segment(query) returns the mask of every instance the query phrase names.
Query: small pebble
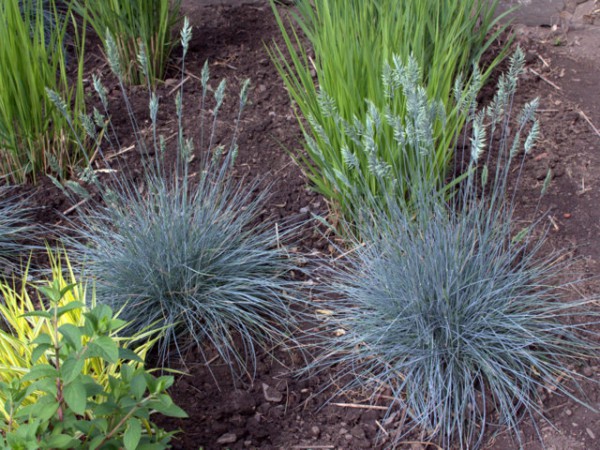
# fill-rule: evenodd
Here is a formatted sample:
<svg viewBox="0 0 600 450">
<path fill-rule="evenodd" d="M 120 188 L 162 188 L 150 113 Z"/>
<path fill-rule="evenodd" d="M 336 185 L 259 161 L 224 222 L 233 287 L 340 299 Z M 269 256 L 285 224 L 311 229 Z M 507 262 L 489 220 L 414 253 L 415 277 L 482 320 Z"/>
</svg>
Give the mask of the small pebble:
<svg viewBox="0 0 600 450">
<path fill-rule="evenodd" d="M 302 208 L 301 208 L 299 212 L 303 214 L 306 213 L 307 213 L 311 210 L 310 209 L 309 207 L 304 207 Z"/>
<path fill-rule="evenodd" d="M 586 428 L 586 431 L 588 435 L 589 435 L 591 439 L 595 440 L 596 438 L 595 434 L 594 434 L 590 428 Z"/>
<path fill-rule="evenodd" d="M 350 432 L 353 436 L 354 437 L 359 440 L 362 440 L 366 438 L 364 430 L 360 426 L 356 425 L 358 426 L 353 427 Z"/>
<path fill-rule="evenodd" d="M 566 408 L 565 413 L 567 416 L 571 416 L 573 414 L 572 410 L 568 409 L 567 410 Z"/>
<path fill-rule="evenodd" d="M 347 434 L 343 437 L 348 441 L 351 441 L 353 438 L 351 434 Z"/>
<path fill-rule="evenodd" d="M 342 435 L 347 434 L 348 432 L 348 430 L 344 428 L 342 428 L 339 430 L 339 434 Z"/>
<path fill-rule="evenodd" d="M 271 387 L 265 383 L 262 383 L 263 394 L 265 399 L 266 400 L 273 403 L 277 403 L 281 402 L 283 397 L 282 393 Z"/>
<path fill-rule="evenodd" d="M 311 427 L 311 432 L 313 436 L 318 437 L 320 434 L 320 428 L 318 426 L 315 426 Z"/>
<path fill-rule="evenodd" d="M 564 213 L 563 216 L 566 220 L 567 219 L 571 218 L 571 214 L 569 213 Z"/>
<path fill-rule="evenodd" d="M 583 370 L 583 374 L 587 377 L 591 377 L 593 374 L 593 369 L 589 366 L 585 366 Z"/>
<path fill-rule="evenodd" d="M 236 434 L 232 433 L 226 433 L 217 439 L 217 444 L 223 445 L 224 444 L 232 444 L 236 442 L 237 438 Z"/>
</svg>

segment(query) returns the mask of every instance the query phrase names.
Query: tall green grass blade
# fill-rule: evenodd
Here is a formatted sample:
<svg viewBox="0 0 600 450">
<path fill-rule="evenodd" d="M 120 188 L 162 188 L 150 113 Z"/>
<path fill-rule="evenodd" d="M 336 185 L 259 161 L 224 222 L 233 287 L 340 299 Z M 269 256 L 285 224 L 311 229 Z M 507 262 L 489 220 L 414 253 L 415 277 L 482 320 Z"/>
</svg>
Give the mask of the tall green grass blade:
<svg viewBox="0 0 600 450">
<path fill-rule="evenodd" d="M 143 84 L 148 80 L 153 86 L 164 77 L 171 52 L 177 43 L 173 30 L 180 19 L 179 13 L 181 0 L 129 0 L 125 1 L 115 0 L 74 0 L 75 8 L 81 16 L 85 17 L 104 43 L 111 35 L 114 40 L 114 55 L 107 55 L 112 64 L 118 65 L 125 82 L 129 84 Z M 189 40 L 184 39 L 184 43 L 188 46 Z"/>
<path fill-rule="evenodd" d="M 297 104 L 300 123 L 306 135 L 312 139 L 306 147 L 307 155 L 298 157 L 315 188 L 331 200 L 334 208 L 346 216 L 358 204 L 347 201 L 352 189 L 367 196 L 388 194 L 393 187 L 401 196 L 410 197 L 412 164 L 417 164 L 417 149 L 409 149 L 413 156 L 406 158 L 400 154 L 394 130 L 399 128 L 384 122 L 375 129 L 376 164 L 360 146 L 340 121 L 333 118 L 332 109 L 345 123 L 364 122 L 372 109 L 398 118 L 398 125 L 404 126 L 404 120 L 428 99 L 434 109 L 429 112 L 439 118 L 419 143 L 433 142 L 432 151 L 427 157 L 433 184 L 443 185 L 452 162 L 453 150 L 467 115 L 458 105 L 455 96 L 461 99 L 473 90 L 477 90 L 504 54 L 504 50 L 479 74 L 471 69 L 478 63 L 482 54 L 504 28 L 492 31 L 498 22 L 493 16 L 497 1 L 412 0 L 399 2 L 394 0 L 325 0 L 321 1 L 299 0 L 289 22 L 280 15 L 272 0 L 271 5 L 285 41 L 282 47 L 275 44 L 269 47 L 269 52 L 293 100 Z M 388 171 L 396 182 L 380 186 L 375 172 Z M 465 82 L 457 94 L 455 79 L 462 74 Z M 389 68 L 404 69 L 391 74 Z M 424 86 L 423 92 L 416 91 L 416 86 Z M 345 188 L 341 185 L 346 180 L 351 184 Z M 337 173 L 338 177 L 330 177 L 326 173 Z M 397 163 L 398 159 L 404 160 L 407 165 Z M 304 36 L 311 47 L 304 44 Z M 348 159 L 350 153 L 357 158 Z M 444 115 L 440 114 L 442 104 Z"/>
<path fill-rule="evenodd" d="M 20 2 L 10 1 L 0 3 L 0 38 L 4 44 L 0 47 L 0 172 L 15 182 L 22 182 L 29 178 L 35 180 L 40 173 L 52 172 L 63 179 L 70 176 L 78 165 L 86 160 L 89 149 L 77 144 L 77 140 L 84 140 L 86 133 L 78 118 L 85 113 L 83 86 L 83 58 L 78 58 L 73 62 L 69 62 L 64 42 L 68 28 L 72 29 L 79 55 L 84 51 L 85 40 L 69 9 L 60 12 L 54 0 L 42 1 L 24 0 Z M 62 106 L 74 118 L 70 121 L 45 93 L 47 89 L 60 94 L 65 101 Z M 67 64 L 78 64 L 74 81 L 69 77 Z"/>
</svg>

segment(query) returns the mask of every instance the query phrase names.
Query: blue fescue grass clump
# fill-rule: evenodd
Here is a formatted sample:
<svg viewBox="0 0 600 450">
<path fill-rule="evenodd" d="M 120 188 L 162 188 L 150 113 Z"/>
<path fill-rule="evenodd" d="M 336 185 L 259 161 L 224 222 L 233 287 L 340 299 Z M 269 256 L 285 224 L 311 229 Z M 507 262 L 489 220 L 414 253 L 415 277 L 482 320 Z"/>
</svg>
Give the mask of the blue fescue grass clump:
<svg viewBox="0 0 600 450">
<path fill-rule="evenodd" d="M 293 332 L 295 320 L 291 309 L 297 290 L 296 283 L 286 279 L 294 267 L 277 238 L 273 223 L 255 225 L 263 205 L 264 195 L 253 198 L 247 188 L 209 170 L 201 175 L 197 185 L 174 185 L 157 177 L 146 180 L 152 191 L 139 195 L 136 191 L 114 192 L 109 206 L 90 211 L 85 216 L 85 228 L 80 230 L 85 242 L 79 248 L 87 273 L 96 278 L 98 301 L 117 309 L 124 306 L 123 317 L 137 330 L 156 322 L 170 326 L 160 344 L 159 352 L 165 363 L 173 353 L 183 356 L 188 347 L 197 345 L 200 350 L 210 341 L 225 360 L 236 367 L 254 358 L 256 337 L 263 337 L 272 345 L 284 340 Z M 233 344 L 237 336 L 242 344 Z"/>
<path fill-rule="evenodd" d="M 30 217 L 31 208 L 27 206 L 26 201 L 21 195 L 14 193 L 14 188 L 7 185 L 0 185 L 0 276 L 4 275 L 18 267 L 20 257 L 27 257 L 26 253 L 32 250 L 32 245 L 26 245 L 26 242 L 32 243 L 36 238 L 38 233 Z"/>
<path fill-rule="evenodd" d="M 210 343 L 235 372 L 254 370 L 258 348 L 270 349 L 291 339 L 296 326 L 294 307 L 299 302 L 298 283 L 290 280 L 291 272 L 298 269 L 283 245 L 290 233 L 267 221 L 258 222 L 268 191 L 258 192 L 259 182 L 236 180 L 230 174 L 237 152 L 236 139 L 239 115 L 230 146 L 216 145 L 216 127 L 219 110 L 223 103 L 225 88 L 224 81 L 214 90 L 214 100 L 209 102 L 209 72 L 206 64 L 202 73 L 201 151 L 195 152 L 193 141 L 184 138 L 182 96 L 182 87 L 176 99 L 179 129 L 176 149 L 167 149 L 166 141 L 157 131 L 158 96 L 151 94 L 150 101 L 152 128 L 148 142 L 144 141 L 135 118 L 131 116 L 139 150 L 150 157 L 144 172 L 142 187 L 116 174 L 107 187 L 99 186 L 104 193 L 105 205 L 84 210 L 79 218 L 78 239 L 70 242 L 76 258 L 83 263 L 87 274 L 95 278 L 98 302 L 107 304 L 117 311 L 123 309 L 122 318 L 130 322 L 130 327 L 139 330 L 156 322 L 169 327 L 159 344 L 158 353 L 162 363 L 168 364 L 174 355 L 182 357 L 192 346 L 203 352 Z M 108 38 L 106 52 L 112 68 L 122 82 L 123 78 L 113 39 Z M 182 34 L 184 57 L 191 34 L 187 19 Z M 247 100 L 248 83 L 244 83 L 240 96 L 240 113 Z M 97 79 L 95 85 L 101 99 L 107 110 L 105 90 Z M 192 174 L 191 162 L 194 157 L 201 162 Z M 208 124 L 204 123 L 204 115 L 213 115 Z M 143 67 L 145 59 L 143 52 L 139 59 Z M 96 112 L 97 123 L 104 123 Z M 92 175 L 91 182 L 101 185 Z M 166 157 L 170 151 L 175 155 L 170 159 Z"/>
<path fill-rule="evenodd" d="M 425 183 L 418 187 L 416 201 L 408 205 L 402 198 L 373 198 L 369 210 L 355 217 L 359 235 L 339 264 L 330 270 L 329 294 L 334 298 L 327 318 L 323 352 L 311 368 L 324 372 L 336 367 L 334 383 L 342 387 L 341 393 L 368 388 L 376 399 L 383 388 L 392 392 L 388 415 L 400 410 L 405 419 L 400 432 L 392 434 L 397 442 L 414 429 L 424 433 L 423 438 L 439 442 L 444 448 L 479 448 L 487 431 L 505 426 L 515 433 L 518 447 L 522 447 L 518 430 L 522 417 L 537 419 L 542 415 L 541 394 L 547 388 L 575 398 L 564 382 L 576 377 L 573 367 L 597 351 L 580 316 L 597 323 L 597 314 L 589 312 L 590 299 L 570 301 L 565 295 L 570 283 L 560 284 L 559 275 L 568 265 L 560 262 L 560 255 L 543 253 L 544 233 L 533 225 L 522 229 L 515 225 L 513 185 L 518 184 L 525 156 L 530 152 L 540 127 L 533 115 L 538 101 L 527 104 L 516 121 L 514 138 L 508 137 L 508 125 L 516 82 L 523 65 L 523 54 L 517 51 L 507 76 L 502 78 L 494 102 L 479 113 L 471 113 L 470 155 L 466 156 L 466 175 L 450 201 L 446 192 L 432 191 Z M 487 145 L 489 156 L 483 161 L 482 154 Z M 473 103 L 463 105 L 474 111 Z"/>
</svg>

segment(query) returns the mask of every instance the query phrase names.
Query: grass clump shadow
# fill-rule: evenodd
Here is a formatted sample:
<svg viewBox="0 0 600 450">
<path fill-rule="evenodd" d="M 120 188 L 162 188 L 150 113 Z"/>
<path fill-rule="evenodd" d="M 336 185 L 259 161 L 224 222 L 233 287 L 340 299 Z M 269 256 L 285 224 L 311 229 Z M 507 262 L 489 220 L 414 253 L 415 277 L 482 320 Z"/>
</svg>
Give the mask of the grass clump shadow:
<svg viewBox="0 0 600 450">
<path fill-rule="evenodd" d="M 182 96 L 183 84 L 176 98 L 178 132 L 176 149 L 167 148 L 165 138 L 159 135 L 157 122 L 158 98 L 154 93 L 150 97 L 151 135 L 148 142 L 144 140 L 134 116 L 130 115 L 136 138 L 136 146 L 144 155 L 153 155 L 144 170 L 142 190 L 132 181 L 116 175 L 105 185 L 90 177 L 103 193 L 104 204 L 82 210 L 76 229 L 77 238 L 69 241 L 71 257 L 86 268 L 86 273 L 96 280 L 97 300 L 119 310 L 132 329 L 142 329 L 155 321 L 168 327 L 157 346 L 161 364 L 169 364 L 175 356 L 183 359 L 189 349 L 196 348 L 208 359 L 205 351 L 210 343 L 236 375 L 244 371 L 252 378 L 259 349 L 270 350 L 293 340 L 297 319 L 296 307 L 300 302 L 299 283 L 291 278 L 292 272 L 300 270 L 285 249 L 285 242 L 293 229 L 267 221 L 259 222 L 269 190 L 259 190 L 260 181 L 236 180 L 230 175 L 237 153 L 239 114 L 229 146 L 215 144 L 218 114 L 225 96 L 225 81 L 214 88 L 214 100 L 208 99 L 209 83 L 208 63 L 204 65 L 201 77 L 202 90 L 200 151 L 195 151 L 193 141 L 184 137 Z M 106 53 L 125 93 L 123 78 L 114 40 L 110 36 L 106 43 Z M 189 23 L 185 20 L 181 41 L 184 59 L 192 33 Z M 239 101 L 240 113 L 247 101 L 248 82 L 244 82 Z M 95 80 L 96 89 L 107 111 L 106 93 L 99 80 Z M 191 162 L 194 157 L 201 162 L 192 174 Z M 96 124 L 105 120 L 96 110 Z M 138 60 L 143 64 L 147 57 L 142 53 Z M 105 158 L 102 148 L 98 157 Z"/>
<path fill-rule="evenodd" d="M 342 386 L 337 395 L 367 389 L 375 400 L 384 388 L 392 392 L 387 417 L 394 417 L 400 428 L 389 433 L 392 447 L 412 432 L 422 432 L 422 439 L 437 442 L 444 448 L 479 448 L 487 434 L 507 427 L 515 437 L 518 448 L 523 447 L 518 427 L 525 416 L 537 421 L 544 417 L 541 394 L 548 388 L 583 403 L 564 383 L 579 377 L 573 368 L 598 351 L 589 326 L 598 322 L 598 313 L 590 309 L 592 299 L 573 300 L 566 294 L 573 283 L 559 281 L 568 265 L 561 255 L 544 250 L 545 233 L 538 229 L 539 219 L 527 228 L 515 229 L 515 190 L 525 161 L 540 130 L 534 115 L 537 99 L 526 105 L 517 119 L 513 138 L 508 131 L 517 77 L 523 69 L 523 54 L 519 50 L 512 60 L 508 74 L 500 79 L 498 91 L 491 104 L 477 113 L 470 113 L 471 133 L 466 174 L 452 198 L 424 184 L 414 186 L 411 204 L 398 197 L 373 198 L 348 228 L 358 230 L 344 258 L 327 271 L 326 297 L 339 299 L 331 302 L 321 337 L 322 353 L 308 369 L 335 373 L 333 384 Z M 475 112 L 473 102 L 463 106 Z M 546 179 L 542 190 L 547 190 L 550 177 Z M 488 157 L 481 156 L 487 146 Z"/>
</svg>

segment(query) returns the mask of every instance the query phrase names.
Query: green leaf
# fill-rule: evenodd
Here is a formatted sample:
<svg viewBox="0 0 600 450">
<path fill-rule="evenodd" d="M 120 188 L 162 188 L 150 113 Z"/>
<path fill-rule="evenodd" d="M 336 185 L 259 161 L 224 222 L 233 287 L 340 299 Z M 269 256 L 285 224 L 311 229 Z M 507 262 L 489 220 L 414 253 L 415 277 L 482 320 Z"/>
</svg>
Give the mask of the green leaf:
<svg viewBox="0 0 600 450">
<path fill-rule="evenodd" d="M 64 287 L 60 290 L 60 298 L 63 298 L 65 294 L 72 290 L 73 288 L 77 286 L 78 283 L 71 283 Z M 84 305 L 79 302 L 75 301 L 71 302 L 68 304 L 75 303 L 79 303 L 80 306 L 78 307 L 83 307 Z M 67 306 L 69 305 L 64 305 Z"/>
<path fill-rule="evenodd" d="M 164 415 L 169 417 L 182 418 L 187 418 L 188 414 L 181 408 L 173 403 L 173 404 L 169 405 L 164 408 L 162 408 L 160 412 Z"/>
<path fill-rule="evenodd" d="M 68 343 L 78 351 L 81 347 L 81 340 L 82 334 L 80 328 L 72 324 L 63 324 L 58 330 L 63 336 Z"/>
<path fill-rule="evenodd" d="M 121 328 L 127 324 L 127 321 L 120 319 L 119 319 L 116 318 L 111 320 L 110 325 L 111 330 L 115 330 Z"/>
<path fill-rule="evenodd" d="M 36 404 L 30 405 L 33 415 L 38 418 L 43 422 L 50 420 L 54 416 L 57 411 L 59 407 L 59 403 L 55 400 L 48 397 L 44 397 L 49 400 L 46 402 L 39 402 Z M 24 407 L 23 410 L 27 410 Z"/>
<path fill-rule="evenodd" d="M 140 400 L 147 388 L 146 380 L 143 374 L 136 374 L 132 379 L 130 383 L 130 390 L 135 399 Z"/>
<path fill-rule="evenodd" d="M 112 319 L 112 309 L 107 305 L 103 304 L 99 304 L 92 309 L 91 314 L 99 320 L 99 321 L 103 319 Z"/>
<path fill-rule="evenodd" d="M 72 301 L 65 305 L 58 308 L 57 313 L 59 317 L 70 311 L 74 310 L 81 309 L 85 306 L 82 302 L 76 301 Z"/>
<path fill-rule="evenodd" d="M 93 430 L 95 429 L 99 430 L 102 434 L 107 434 L 108 432 L 108 421 L 104 418 L 96 418 L 94 419 L 89 421 L 89 429 Z"/>
<path fill-rule="evenodd" d="M 184 418 L 188 417 L 187 413 L 181 408 L 174 404 L 172 400 L 168 395 L 164 394 L 159 397 L 159 399 L 149 402 L 148 406 L 153 409 L 157 412 L 164 415 L 169 417 Z"/>
<path fill-rule="evenodd" d="M 38 290 L 46 297 L 51 301 L 54 303 L 58 303 L 60 301 L 61 297 L 61 292 L 53 286 L 38 286 L 37 289 Z"/>
<path fill-rule="evenodd" d="M 44 393 L 52 397 L 56 397 L 57 394 L 56 377 L 49 377 L 41 379 L 35 381 L 29 386 L 33 388 L 32 392 L 36 390 Z"/>
<path fill-rule="evenodd" d="M 85 413 L 87 402 L 87 394 L 85 386 L 80 382 L 73 382 L 73 383 L 66 385 L 63 390 L 64 398 L 67 404 L 75 414 L 79 415 L 83 415 Z"/>
<path fill-rule="evenodd" d="M 104 438 L 103 434 L 98 436 L 96 436 L 89 444 L 89 449 L 91 450 L 95 450 L 99 447 L 102 442 Z"/>
<path fill-rule="evenodd" d="M 53 348 L 53 344 L 39 344 L 32 352 L 31 357 L 31 361 L 32 363 L 36 363 L 45 352 L 50 349 Z"/>
<path fill-rule="evenodd" d="M 93 412 L 96 417 L 100 417 L 104 416 L 109 417 L 113 416 L 123 405 L 118 404 L 111 400 L 108 400 L 94 406 Z"/>
<path fill-rule="evenodd" d="M 126 450 L 134 450 L 136 449 L 141 438 L 142 429 L 140 421 L 137 419 L 133 418 L 130 419 L 126 430 L 123 437 L 123 442 Z"/>
<path fill-rule="evenodd" d="M 174 382 L 174 377 L 169 375 L 163 375 L 165 376 L 160 376 L 158 379 L 161 392 L 166 390 L 172 386 Z"/>
<path fill-rule="evenodd" d="M 90 376 L 82 375 L 81 377 L 81 381 L 85 387 L 88 397 L 98 395 L 104 393 L 104 387 L 91 377 Z"/>
<path fill-rule="evenodd" d="M 38 336 L 33 340 L 32 339 L 31 344 L 53 344 L 52 341 L 51 337 L 47 334 L 42 334 Z"/>
<path fill-rule="evenodd" d="M 32 311 L 24 314 L 20 317 L 41 317 L 49 319 L 51 319 L 53 316 L 50 312 L 46 311 Z"/>
<path fill-rule="evenodd" d="M 124 382 L 129 383 L 134 374 L 135 374 L 134 369 L 131 365 L 125 364 L 121 366 L 120 373 L 121 378 Z"/>
<path fill-rule="evenodd" d="M 97 331 L 98 327 L 98 320 L 95 315 L 90 312 L 85 312 L 84 315 L 86 319 L 85 323 L 84 324 L 85 330 L 87 335 L 91 335 L 95 333 Z"/>
<path fill-rule="evenodd" d="M 76 439 L 68 435 L 64 434 L 57 434 L 59 435 L 54 435 L 49 438 L 45 443 L 47 448 L 66 449 L 73 448 L 81 443 Z"/>
<path fill-rule="evenodd" d="M 89 357 L 99 357 L 110 363 L 118 363 L 119 351 L 117 343 L 109 336 L 101 336 L 93 340 L 89 345 L 87 355 Z"/>
<path fill-rule="evenodd" d="M 128 348 L 119 348 L 119 359 L 124 360 L 128 360 L 138 362 L 143 362 L 142 358 L 132 350 Z"/>
<path fill-rule="evenodd" d="M 23 376 L 22 380 L 25 381 L 35 380 L 44 378 L 53 377 L 58 377 L 58 371 L 53 367 L 48 364 L 38 364 L 40 365 L 35 365 L 30 369 L 28 373 Z"/>
<path fill-rule="evenodd" d="M 69 356 L 63 363 L 61 369 L 61 373 L 63 380 L 65 384 L 71 383 L 79 375 L 80 375 L 84 367 L 85 359 L 73 356 Z"/>
</svg>

